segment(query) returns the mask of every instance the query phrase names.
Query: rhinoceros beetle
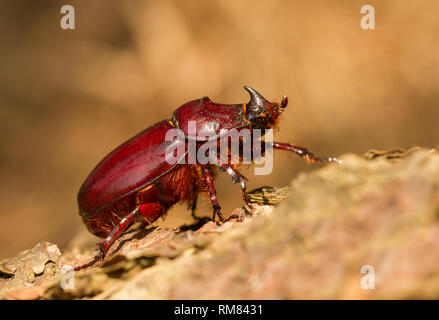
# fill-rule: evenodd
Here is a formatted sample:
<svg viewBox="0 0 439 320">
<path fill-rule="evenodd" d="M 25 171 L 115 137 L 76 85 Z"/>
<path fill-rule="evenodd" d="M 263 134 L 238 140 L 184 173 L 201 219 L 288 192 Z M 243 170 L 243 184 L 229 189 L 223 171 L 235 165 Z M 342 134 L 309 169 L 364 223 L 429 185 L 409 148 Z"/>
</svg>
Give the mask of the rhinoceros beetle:
<svg viewBox="0 0 439 320">
<path fill-rule="evenodd" d="M 166 213 L 168 209 L 178 202 L 186 201 L 194 211 L 198 194 L 205 191 L 210 197 L 213 209 L 213 221 L 217 215 L 220 221 L 224 221 L 217 198 L 214 183 L 215 168 L 219 168 L 229 174 L 235 182 L 239 182 L 244 200 L 251 210 L 251 205 L 246 195 L 246 179 L 237 169 L 237 165 L 227 162 L 201 164 L 197 162 L 192 164 L 166 161 L 166 151 L 174 141 L 165 138 L 169 129 L 178 129 L 185 136 L 178 141 L 185 146 L 191 141 L 195 141 L 196 148 L 200 148 L 203 144 L 211 142 L 193 135 L 190 131 L 188 124 L 192 121 L 198 130 L 219 137 L 224 130 L 248 130 L 273 128 L 289 102 L 286 96 L 279 102 L 270 102 L 253 89 L 247 86 L 243 88 L 250 93 L 250 102 L 242 104 L 218 104 L 205 97 L 185 103 L 176 110 L 170 119 L 161 121 L 147 128 L 118 147 L 110 153 L 94 168 L 80 188 L 78 198 L 79 213 L 90 232 L 97 236 L 105 239 L 99 246 L 100 252 L 92 261 L 74 269 L 79 270 L 87 267 L 104 258 L 109 249 L 119 236 L 135 221 L 141 221 L 149 225 Z M 281 150 L 292 151 L 309 162 L 337 162 L 337 158 L 319 158 L 303 148 L 286 143 L 271 142 L 268 147 Z"/>
</svg>

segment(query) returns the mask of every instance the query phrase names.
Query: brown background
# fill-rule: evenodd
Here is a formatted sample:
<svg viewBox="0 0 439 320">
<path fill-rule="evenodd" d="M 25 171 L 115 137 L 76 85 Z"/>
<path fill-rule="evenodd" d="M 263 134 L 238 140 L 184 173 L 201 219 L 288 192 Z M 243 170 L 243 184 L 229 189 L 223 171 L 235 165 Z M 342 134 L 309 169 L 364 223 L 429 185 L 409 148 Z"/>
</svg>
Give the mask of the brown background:
<svg viewBox="0 0 439 320">
<path fill-rule="evenodd" d="M 56 243 L 63 249 L 78 230 L 84 230 L 76 209 L 76 192 L 88 173 L 109 151 L 139 131 L 157 121 L 168 117 L 175 108 L 187 101 L 207 95 L 214 101 L 226 103 L 246 103 L 248 96 L 241 86 L 249 84 L 269 99 L 279 99 L 285 92 L 290 97 L 290 104 L 281 122 L 276 139 L 305 146 L 320 155 L 335 155 L 346 152 L 362 153 L 372 148 L 410 147 L 416 145 L 433 146 L 438 144 L 439 86 L 439 4 L 436 0 L 422 1 L 245 1 L 241 0 L 199 1 L 45 1 L 28 0 L 0 4 L 0 222 L 0 258 L 13 255 L 43 239 Z M 275 155 L 275 170 L 271 176 L 255 177 L 247 170 L 251 188 L 264 184 L 280 186 L 287 184 L 299 171 L 312 169 L 296 157 L 284 153 Z M 217 185 L 220 200 L 225 212 L 240 204 L 240 187 L 231 185 L 229 177 L 221 176 Z M 59 25 L 62 4 L 72 4 L 76 10 L 76 30 L 62 30 Z M 361 5 L 373 4 L 376 11 L 376 30 L 365 31 L 360 28 Z M 181 206 L 171 210 L 166 221 L 167 226 L 191 221 L 189 213 Z M 210 214 L 209 204 L 205 202 L 199 208 L 199 214 Z"/>
</svg>

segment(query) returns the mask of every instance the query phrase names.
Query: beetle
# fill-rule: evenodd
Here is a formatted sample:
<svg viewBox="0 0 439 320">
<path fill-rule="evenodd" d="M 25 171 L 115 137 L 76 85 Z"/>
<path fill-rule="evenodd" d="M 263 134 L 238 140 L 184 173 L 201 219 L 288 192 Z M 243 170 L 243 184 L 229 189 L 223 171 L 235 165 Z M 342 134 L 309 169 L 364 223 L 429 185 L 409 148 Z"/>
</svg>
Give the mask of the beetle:
<svg viewBox="0 0 439 320">
<path fill-rule="evenodd" d="M 253 208 L 247 196 L 245 178 L 237 169 L 238 165 L 234 164 L 229 161 L 203 164 L 196 162 L 192 164 L 166 161 L 166 151 L 174 143 L 187 148 L 190 141 L 194 142 L 197 149 L 208 143 L 217 143 L 221 138 L 221 132 L 234 129 L 238 131 L 273 128 L 289 102 L 286 95 L 280 102 L 270 102 L 251 87 L 243 87 L 250 95 L 250 102 L 242 104 L 218 104 L 206 97 L 188 102 L 176 109 L 171 118 L 157 123 L 147 128 L 112 151 L 93 169 L 80 188 L 77 198 L 80 216 L 90 232 L 105 240 L 99 244 L 99 252 L 93 260 L 86 264 L 75 268 L 76 271 L 85 268 L 104 258 L 112 245 L 123 232 L 135 221 L 141 221 L 149 225 L 163 215 L 175 204 L 182 201 L 188 202 L 194 215 L 198 193 L 204 192 L 208 194 L 213 208 L 213 221 L 217 215 L 219 221 L 224 222 L 214 185 L 215 167 L 230 174 L 234 183 L 240 183 L 243 199 L 248 207 Z M 337 158 L 322 158 L 315 156 L 306 149 L 286 143 L 270 142 L 267 147 L 294 152 L 308 162 L 338 162 Z M 192 120 L 196 129 L 216 138 L 207 140 L 194 135 L 190 130 L 189 125 Z M 183 135 L 183 139 L 171 140 L 167 139 L 166 134 L 170 129 L 178 129 Z"/>
</svg>

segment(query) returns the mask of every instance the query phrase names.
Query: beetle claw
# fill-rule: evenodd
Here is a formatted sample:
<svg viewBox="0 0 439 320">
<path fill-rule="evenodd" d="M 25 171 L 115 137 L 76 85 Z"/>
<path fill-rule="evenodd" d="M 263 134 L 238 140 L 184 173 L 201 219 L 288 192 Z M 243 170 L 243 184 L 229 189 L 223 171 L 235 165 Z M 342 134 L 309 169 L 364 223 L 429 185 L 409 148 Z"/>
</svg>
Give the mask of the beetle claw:
<svg viewBox="0 0 439 320">
<path fill-rule="evenodd" d="M 99 252 L 92 260 L 85 264 L 78 266 L 77 266 L 72 270 L 77 271 L 79 271 L 87 268 L 94 265 L 95 264 L 103 260 L 105 256 L 105 252 L 104 254 L 102 251 L 101 249 Z"/>
<path fill-rule="evenodd" d="M 224 223 L 226 221 L 222 215 L 221 212 L 221 208 L 219 207 L 215 207 L 214 210 L 213 217 L 212 219 L 215 223 L 215 216 L 218 216 L 219 220 L 220 220 L 219 223 Z"/>
<path fill-rule="evenodd" d="M 246 195 L 244 200 L 249 210 L 250 214 L 252 214 L 252 212 L 254 209 L 253 205 L 252 205 L 247 196 L 248 195 Z"/>
</svg>

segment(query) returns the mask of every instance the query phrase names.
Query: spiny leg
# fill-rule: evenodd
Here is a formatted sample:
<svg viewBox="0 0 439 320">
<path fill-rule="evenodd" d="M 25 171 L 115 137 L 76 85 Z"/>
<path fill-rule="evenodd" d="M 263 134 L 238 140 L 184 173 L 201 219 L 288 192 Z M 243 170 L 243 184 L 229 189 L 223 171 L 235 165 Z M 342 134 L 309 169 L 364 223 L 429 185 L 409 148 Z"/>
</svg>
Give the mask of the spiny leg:
<svg viewBox="0 0 439 320">
<path fill-rule="evenodd" d="M 208 193 L 209 193 L 214 212 L 213 215 L 213 219 L 215 222 L 215 216 L 217 215 L 221 222 L 225 221 L 221 213 L 221 208 L 217 200 L 215 187 L 214 186 L 213 177 L 209 167 L 208 166 L 204 166 L 203 168 L 203 172 L 204 184 L 207 189 Z"/>
<path fill-rule="evenodd" d="M 78 271 L 87 268 L 104 259 L 108 251 L 112 245 L 120 235 L 122 233 L 127 229 L 134 220 L 136 216 L 139 212 L 139 208 L 137 207 L 123 218 L 120 221 L 113 229 L 111 232 L 103 242 L 98 244 L 100 252 L 89 262 L 83 265 L 75 267 L 73 271 Z"/>
<path fill-rule="evenodd" d="M 201 218 L 196 216 L 195 212 L 197 207 L 198 197 L 198 195 L 195 195 L 194 199 L 191 202 L 187 208 L 191 210 L 191 214 L 193 218 L 193 219 L 198 220 L 203 219 Z"/>
<path fill-rule="evenodd" d="M 241 187 L 243 201 L 244 201 L 250 210 L 254 209 L 253 208 L 249 199 L 247 195 L 247 193 L 246 182 L 247 178 L 241 174 L 238 170 L 234 169 L 231 165 L 227 164 L 223 164 L 219 163 L 218 166 L 219 166 L 227 172 L 232 178 L 233 183 L 235 183 L 239 182 L 239 183 Z"/>
<path fill-rule="evenodd" d="M 191 214 L 193 218 L 195 221 L 191 226 L 196 227 L 194 226 L 200 227 L 211 220 L 210 218 L 203 216 L 201 217 L 196 215 L 195 213 L 197 205 L 198 199 L 198 194 L 196 194 L 194 198 L 189 204 L 187 208 L 191 210 Z M 179 229 L 182 230 L 184 229 Z"/>
<path fill-rule="evenodd" d="M 316 156 L 310 152 L 305 148 L 304 148 L 286 143 L 271 142 L 267 144 L 274 149 L 289 151 L 290 151 L 294 152 L 302 158 L 308 163 L 321 162 L 334 162 L 341 163 L 341 161 L 334 157 L 325 158 Z"/>
</svg>

